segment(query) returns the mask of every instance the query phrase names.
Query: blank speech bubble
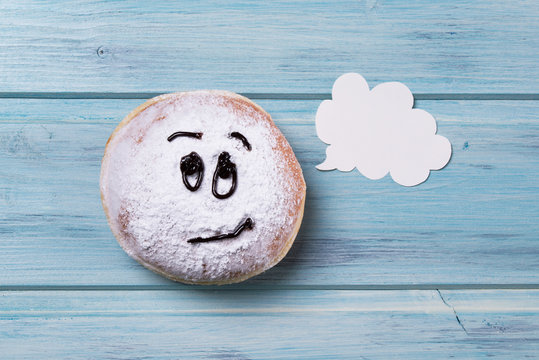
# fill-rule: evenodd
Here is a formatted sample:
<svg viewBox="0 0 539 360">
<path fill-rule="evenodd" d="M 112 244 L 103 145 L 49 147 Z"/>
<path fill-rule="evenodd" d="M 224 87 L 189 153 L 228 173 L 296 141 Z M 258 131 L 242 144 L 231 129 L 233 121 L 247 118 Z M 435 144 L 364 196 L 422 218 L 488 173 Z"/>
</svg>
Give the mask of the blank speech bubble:
<svg viewBox="0 0 539 360">
<path fill-rule="evenodd" d="M 415 186 L 425 181 L 432 170 L 442 169 L 449 161 L 452 151 L 448 138 L 436 134 L 437 128 L 435 119 L 426 111 L 419 109 L 413 109 L 413 95 L 406 85 L 399 82 L 391 82 L 383 83 L 370 90 L 366 80 L 358 73 L 348 73 L 341 76 L 335 81 L 332 91 L 332 100 L 323 101 L 316 112 L 316 129 L 318 137 L 327 145 L 325 161 L 316 168 L 320 170 L 331 170 L 350 171 L 356 168 L 366 177 L 374 180 L 381 179 L 389 172 L 394 181 L 405 186 Z"/>
</svg>

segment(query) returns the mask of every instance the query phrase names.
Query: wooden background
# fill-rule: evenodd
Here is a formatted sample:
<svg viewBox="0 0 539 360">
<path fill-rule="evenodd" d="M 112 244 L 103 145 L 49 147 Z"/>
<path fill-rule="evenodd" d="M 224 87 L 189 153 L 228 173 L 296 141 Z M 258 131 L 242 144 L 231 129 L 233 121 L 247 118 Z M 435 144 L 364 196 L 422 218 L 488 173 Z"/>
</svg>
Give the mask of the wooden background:
<svg viewBox="0 0 539 360">
<path fill-rule="evenodd" d="M 409 359 L 497 357 L 512 359 L 539 356 L 539 3 L 535 1 L 282 1 L 260 2 L 238 1 L 159 2 L 127 1 L 0 1 L 0 351 L 6 359 L 153 359 L 204 358 L 221 359 L 292 358 Z M 289 255 L 276 267 L 242 284 L 219 287 L 187 286 L 171 282 L 141 267 L 120 249 L 108 227 L 99 199 L 99 169 L 106 140 L 121 119 L 145 99 L 160 93 L 204 88 L 233 90 L 254 99 L 269 112 L 288 139 L 302 165 L 308 188 L 304 223 Z M 371 182 L 357 173 L 319 172 L 313 167 L 324 159 L 325 145 L 315 136 L 314 117 L 321 100 L 328 98 L 333 82 L 341 73 L 360 72 L 372 86 L 385 81 L 404 81 L 416 95 L 416 107 L 429 111 L 437 119 L 439 132 L 451 141 L 454 155 L 445 170 L 433 172 L 427 182 L 414 188 L 401 187 L 388 178 Z"/>
</svg>

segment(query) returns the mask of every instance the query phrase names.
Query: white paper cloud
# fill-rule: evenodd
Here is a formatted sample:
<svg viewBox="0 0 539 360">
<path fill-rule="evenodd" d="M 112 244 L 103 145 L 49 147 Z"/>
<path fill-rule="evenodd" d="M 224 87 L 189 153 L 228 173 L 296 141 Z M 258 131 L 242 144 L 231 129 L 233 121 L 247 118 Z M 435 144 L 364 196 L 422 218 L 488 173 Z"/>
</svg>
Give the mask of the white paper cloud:
<svg viewBox="0 0 539 360">
<path fill-rule="evenodd" d="M 389 171 L 394 181 L 405 186 L 412 186 L 422 183 L 428 178 L 430 171 L 443 168 L 448 162 L 451 156 L 451 145 L 448 139 L 436 133 L 437 129 L 435 119 L 426 111 L 412 108 L 414 101 L 412 93 L 404 84 L 397 82 L 382 83 L 371 90 L 363 77 L 356 73 L 348 73 L 341 76 L 335 81 L 332 91 L 332 100 L 324 100 L 319 107 L 316 116 L 316 129 L 318 137 L 329 145 L 326 151 L 326 160 L 316 168 L 320 170 L 331 170 L 350 171 L 357 168 L 361 174 L 372 180 L 383 178 Z"/>
</svg>

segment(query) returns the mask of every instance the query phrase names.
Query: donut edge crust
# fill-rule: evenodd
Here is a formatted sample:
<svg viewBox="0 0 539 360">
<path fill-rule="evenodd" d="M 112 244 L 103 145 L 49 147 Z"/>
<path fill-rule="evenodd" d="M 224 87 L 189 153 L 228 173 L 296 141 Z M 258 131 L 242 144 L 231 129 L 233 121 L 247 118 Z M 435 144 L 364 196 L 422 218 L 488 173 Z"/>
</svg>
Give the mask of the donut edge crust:
<svg viewBox="0 0 539 360">
<path fill-rule="evenodd" d="M 203 92 L 243 101 L 254 107 L 258 111 L 266 115 L 273 127 L 277 129 L 289 147 L 291 147 L 274 122 L 270 115 L 261 107 L 246 97 L 229 91 L 221 90 L 197 90 L 193 91 L 167 93 L 151 98 L 131 111 L 117 126 L 110 136 L 106 143 L 103 157 L 101 162 L 100 179 L 100 193 L 101 201 L 107 220 L 109 226 L 119 244 L 126 253 L 146 268 L 171 280 L 185 284 L 200 285 L 222 285 L 238 283 L 260 274 L 273 267 L 283 259 L 290 249 L 300 229 L 304 213 L 306 194 L 306 185 L 300 165 L 299 167 L 299 174 L 294 174 L 301 179 L 303 190 L 301 196 L 302 199 L 291 236 L 286 241 L 280 253 L 264 266 L 257 268 L 252 272 L 220 281 L 192 281 L 179 277 L 174 276 L 143 260 L 132 251 L 127 244 L 111 218 L 108 207 L 105 202 L 104 187 L 104 180 L 110 154 L 110 145 L 112 141 L 122 128 L 143 111 L 154 104 L 172 97 L 180 97 L 186 94 L 196 92 Z M 297 163 L 297 158 L 293 155 Z"/>
</svg>

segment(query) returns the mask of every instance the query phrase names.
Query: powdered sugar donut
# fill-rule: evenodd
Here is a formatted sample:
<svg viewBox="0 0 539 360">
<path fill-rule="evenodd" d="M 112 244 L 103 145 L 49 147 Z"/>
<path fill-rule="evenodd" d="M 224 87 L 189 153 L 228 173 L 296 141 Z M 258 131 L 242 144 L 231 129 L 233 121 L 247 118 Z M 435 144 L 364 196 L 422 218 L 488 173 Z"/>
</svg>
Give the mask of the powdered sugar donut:
<svg viewBox="0 0 539 360">
<path fill-rule="evenodd" d="M 222 91 L 196 91 L 162 95 L 149 100 L 130 113 L 117 127 L 107 143 L 102 163 L 100 185 L 103 206 L 113 233 L 124 250 L 132 257 L 148 268 L 176 281 L 201 284 L 224 284 L 242 281 L 272 267 L 284 257 L 292 245 L 300 226 L 303 214 L 306 187 L 300 166 L 289 144 L 264 110 L 246 98 L 233 93 Z"/>
</svg>

